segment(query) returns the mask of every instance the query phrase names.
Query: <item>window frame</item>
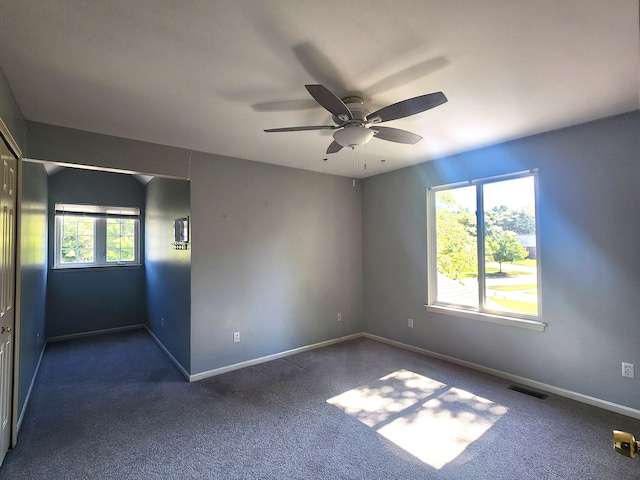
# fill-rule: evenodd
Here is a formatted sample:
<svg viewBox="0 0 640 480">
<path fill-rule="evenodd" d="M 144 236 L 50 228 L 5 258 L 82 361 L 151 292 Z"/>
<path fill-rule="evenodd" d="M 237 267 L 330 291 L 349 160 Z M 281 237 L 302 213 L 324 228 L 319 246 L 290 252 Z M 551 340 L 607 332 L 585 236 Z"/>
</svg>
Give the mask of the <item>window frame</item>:
<svg viewBox="0 0 640 480">
<path fill-rule="evenodd" d="M 544 331 L 546 324 L 542 320 L 541 260 L 539 244 L 539 231 L 538 169 L 529 170 L 434 186 L 427 188 L 427 274 L 428 284 L 426 309 L 431 312 L 449 315 L 539 331 Z M 537 304 L 538 311 L 537 315 L 531 315 L 515 312 L 505 312 L 486 307 L 485 260 L 484 194 L 483 185 L 521 178 L 529 176 L 533 177 L 534 187 L 534 202 L 536 229 L 535 233 L 537 250 L 536 254 Z M 478 258 L 477 262 L 478 274 L 478 307 L 459 305 L 437 301 L 437 281 L 438 269 L 437 256 L 436 193 L 466 186 L 476 186 L 476 221 Z"/>
<path fill-rule="evenodd" d="M 99 268 L 116 268 L 138 266 L 142 265 L 140 253 L 141 239 L 140 228 L 140 207 L 108 206 L 84 204 L 76 204 L 56 203 L 54 217 L 54 259 L 53 270 Z M 72 263 L 62 262 L 62 220 L 65 216 L 74 217 L 90 218 L 94 219 L 93 246 L 93 261 Z M 124 218 L 134 220 L 134 260 L 128 261 L 107 261 L 107 219 Z"/>
</svg>

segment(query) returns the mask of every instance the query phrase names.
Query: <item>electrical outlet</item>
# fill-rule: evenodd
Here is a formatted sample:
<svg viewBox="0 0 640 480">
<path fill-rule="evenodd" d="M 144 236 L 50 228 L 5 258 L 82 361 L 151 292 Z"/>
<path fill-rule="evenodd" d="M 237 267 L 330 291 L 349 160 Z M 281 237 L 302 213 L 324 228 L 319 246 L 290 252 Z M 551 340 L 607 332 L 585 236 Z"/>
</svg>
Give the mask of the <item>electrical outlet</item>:
<svg viewBox="0 0 640 480">
<path fill-rule="evenodd" d="M 337 313 L 337 320 L 338 322 L 342 321 L 342 313 Z"/>
<path fill-rule="evenodd" d="M 410 328 L 414 328 L 414 320 L 411 318 L 409 318 L 408 321 L 408 327 Z"/>
<path fill-rule="evenodd" d="M 240 341 L 240 332 L 234 332 L 233 337 L 233 342 L 235 343 L 239 343 Z"/>
<path fill-rule="evenodd" d="M 622 363 L 622 376 L 625 377 L 633 379 L 634 377 L 634 364 L 623 362 Z"/>
</svg>

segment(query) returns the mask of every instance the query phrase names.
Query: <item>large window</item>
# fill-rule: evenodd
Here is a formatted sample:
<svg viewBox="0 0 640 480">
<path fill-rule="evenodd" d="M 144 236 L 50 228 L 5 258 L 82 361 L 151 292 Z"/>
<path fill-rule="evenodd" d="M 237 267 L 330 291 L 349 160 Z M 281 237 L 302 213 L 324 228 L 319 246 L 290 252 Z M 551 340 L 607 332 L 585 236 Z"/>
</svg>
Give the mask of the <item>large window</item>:
<svg viewBox="0 0 640 480">
<path fill-rule="evenodd" d="M 429 306 L 440 307 L 508 318 L 538 320 L 540 315 L 539 264 L 536 217 L 536 190 L 537 176 L 534 171 L 511 175 L 484 179 L 433 188 L 428 191 L 429 265 Z"/>
<path fill-rule="evenodd" d="M 70 268 L 104 266 L 136 265 L 140 263 L 139 254 L 139 222 L 140 210 L 135 207 L 114 207 L 90 205 L 64 204 L 55 204 L 55 268 Z"/>
</svg>

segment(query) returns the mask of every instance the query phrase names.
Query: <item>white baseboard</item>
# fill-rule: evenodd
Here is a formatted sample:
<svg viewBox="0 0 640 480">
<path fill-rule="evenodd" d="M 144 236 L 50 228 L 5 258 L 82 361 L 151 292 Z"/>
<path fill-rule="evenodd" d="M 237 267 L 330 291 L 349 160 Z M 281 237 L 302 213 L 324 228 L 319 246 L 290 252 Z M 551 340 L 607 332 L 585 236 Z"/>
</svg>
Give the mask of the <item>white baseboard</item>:
<svg viewBox="0 0 640 480">
<path fill-rule="evenodd" d="M 190 381 L 190 376 L 186 369 L 182 365 L 171 353 L 163 344 L 155 334 L 145 325 L 144 327 L 149 334 L 154 340 L 159 347 L 163 352 L 178 369 L 185 378 Z"/>
<path fill-rule="evenodd" d="M 443 360 L 514 382 L 522 385 L 531 387 L 577 401 L 637 419 L 640 419 L 640 410 L 635 409 L 586 395 L 550 385 L 477 364 L 406 344 L 367 333 L 362 333 L 364 337 L 421 354 Z"/>
<path fill-rule="evenodd" d="M 25 415 L 32 391 L 34 387 L 35 383 L 39 370 L 43 357 L 46 346 L 46 341 L 43 345 L 36 367 L 34 371 L 28 391 L 16 424 L 16 437 L 20 430 L 21 425 Z"/>
<path fill-rule="evenodd" d="M 84 337 L 118 332 L 145 328 L 145 325 L 141 324 L 134 325 L 126 326 L 92 331 L 73 334 L 51 337 L 47 338 L 47 343 L 60 341 Z"/>
<path fill-rule="evenodd" d="M 189 382 L 194 382 L 225 373 L 283 358 L 300 353 L 363 337 L 410 351 L 446 361 L 501 378 L 526 386 L 534 388 L 630 417 L 640 419 L 640 410 L 631 408 L 601 399 L 540 382 L 470 362 L 375 335 L 363 332 L 349 335 L 277 353 L 194 374 L 190 374 L 145 324 L 124 327 L 48 338 L 46 343 L 93 335 L 143 328 L 149 333 L 156 343 Z M 17 424 L 17 429 L 19 429 L 44 352 L 46 344 L 41 353 L 22 412 Z"/>
<path fill-rule="evenodd" d="M 350 340 L 362 337 L 362 332 L 350 335 L 293 349 L 270 355 L 214 369 L 188 376 L 190 382 L 194 382 L 243 368 L 253 366 L 300 353 L 328 346 Z"/>
</svg>

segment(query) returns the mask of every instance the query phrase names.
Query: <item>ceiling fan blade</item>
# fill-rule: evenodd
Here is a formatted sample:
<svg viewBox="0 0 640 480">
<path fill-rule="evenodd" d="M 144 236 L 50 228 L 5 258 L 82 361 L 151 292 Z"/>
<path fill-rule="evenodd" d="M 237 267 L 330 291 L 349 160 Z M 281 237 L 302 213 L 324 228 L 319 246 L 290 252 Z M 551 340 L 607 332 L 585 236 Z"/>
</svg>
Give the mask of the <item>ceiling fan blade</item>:
<svg viewBox="0 0 640 480">
<path fill-rule="evenodd" d="M 344 147 L 338 143 L 334 140 L 329 146 L 326 152 L 328 154 L 329 154 L 335 153 L 339 151 Z"/>
<path fill-rule="evenodd" d="M 446 96 L 441 92 L 437 92 L 408 99 L 388 106 L 378 110 L 367 116 L 367 121 L 375 123 L 385 122 L 417 114 L 440 105 L 447 102 Z"/>
<path fill-rule="evenodd" d="M 266 132 L 288 132 L 297 131 L 320 130 L 333 130 L 341 127 L 336 126 L 331 126 L 328 125 L 324 126 L 306 126 L 292 127 L 288 127 L 269 129 L 263 130 Z"/>
<path fill-rule="evenodd" d="M 376 138 L 397 143 L 410 144 L 414 144 L 418 142 L 424 137 L 405 130 L 394 128 L 378 126 L 374 126 L 370 128 L 376 132 L 373 138 Z"/>
<path fill-rule="evenodd" d="M 318 84 L 306 85 L 305 86 L 314 99 L 323 107 L 338 118 L 345 121 L 353 118 L 350 109 L 345 105 L 343 101 L 322 85 Z"/>
</svg>

